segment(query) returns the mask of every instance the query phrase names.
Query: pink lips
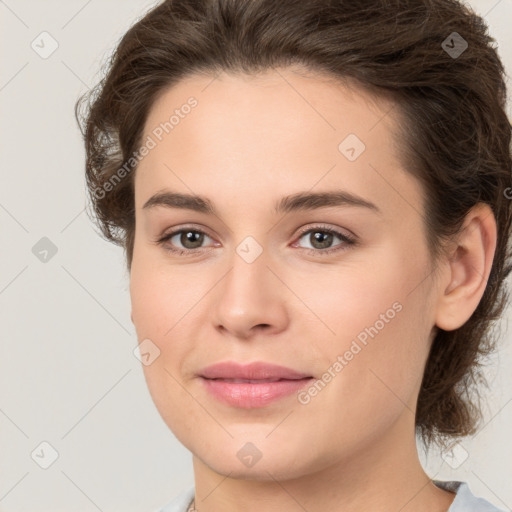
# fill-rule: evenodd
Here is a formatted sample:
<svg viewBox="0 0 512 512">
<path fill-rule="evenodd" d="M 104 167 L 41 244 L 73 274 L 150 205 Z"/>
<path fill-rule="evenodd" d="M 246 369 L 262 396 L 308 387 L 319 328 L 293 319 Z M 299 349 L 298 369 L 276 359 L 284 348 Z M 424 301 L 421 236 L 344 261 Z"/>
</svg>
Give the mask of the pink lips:
<svg viewBox="0 0 512 512">
<path fill-rule="evenodd" d="M 216 398 L 232 406 L 243 408 L 251 408 L 262 407 L 278 399 L 289 395 L 299 390 L 311 381 L 312 376 L 282 366 L 261 362 L 255 362 L 244 366 L 234 362 L 227 361 L 215 364 L 204 369 L 199 374 L 207 390 Z"/>
</svg>

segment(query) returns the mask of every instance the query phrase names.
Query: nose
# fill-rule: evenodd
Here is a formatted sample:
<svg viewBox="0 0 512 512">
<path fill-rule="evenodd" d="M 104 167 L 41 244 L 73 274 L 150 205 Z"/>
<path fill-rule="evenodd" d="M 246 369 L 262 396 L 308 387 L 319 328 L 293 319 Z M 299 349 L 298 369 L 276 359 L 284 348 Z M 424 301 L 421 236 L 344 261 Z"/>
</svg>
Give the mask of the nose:
<svg viewBox="0 0 512 512">
<path fill-rule="evenodd" d="M 220 282 L 215 296 L 214 321 L 216 329 L 237 338 L 249 339 L 257 334 L 276 334 L 285 329 L 289 321 L 289 312 L 286 306 L 288 290 L 273 268 L 271 268 L 264 252 L 252 262 L 247 261 L 237 253 L 233 255 L 231 267 Z"/>
</svg>

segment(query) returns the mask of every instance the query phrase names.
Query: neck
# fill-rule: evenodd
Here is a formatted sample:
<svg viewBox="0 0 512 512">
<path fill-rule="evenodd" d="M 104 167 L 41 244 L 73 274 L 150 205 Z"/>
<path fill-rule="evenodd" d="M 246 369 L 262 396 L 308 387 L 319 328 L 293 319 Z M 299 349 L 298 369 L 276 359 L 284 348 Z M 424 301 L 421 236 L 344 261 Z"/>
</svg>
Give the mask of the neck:
<svg viewBox="0 0 512 512">
<path fill-rule="evenodd" d="M 233 478 L 217 473 L 194 455 L 193 460 L 195 487 L 195 508 L 200 512 L 261 512 L 296 512 L 300 510 L 325 510 L 349 512 L 362 512 L 371 509 L 383 512 L 447 512 L 454 498 L 455 494 L 436 487 L 423 469 L 418 456 L 414 431 L 414 418 L 409 410 L 405 410 L 402 418 L 382 437 L 376 442 L 371 443 L 331 465 L 321 466 L 319 470 L 291 478 L 273 479 L 271 469 L 257 473 L 252 472 L 241 478 Z M 291 461 L 289 465 L 296 465 L 297 461 Z"/>
</svg>

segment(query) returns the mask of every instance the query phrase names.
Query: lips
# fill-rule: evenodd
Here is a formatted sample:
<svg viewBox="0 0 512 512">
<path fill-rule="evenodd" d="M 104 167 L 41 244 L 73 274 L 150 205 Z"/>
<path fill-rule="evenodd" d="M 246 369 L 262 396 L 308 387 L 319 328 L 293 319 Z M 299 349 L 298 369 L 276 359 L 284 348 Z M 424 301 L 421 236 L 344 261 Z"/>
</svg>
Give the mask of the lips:
<svg viewBox="0 0 512 512">
<path fill-rule="evenodd" d="M 248 409 L 265 407 L 278 400 L 283 399 L 299 391 L 313 380 L 312 376 L 286 367 L 262 362 L 256 362 L 244 365 L 234 362 L 228 361 L 215 364 L 202 370 L 199 376 L 206 390 L 216 399 L 232 407 Z"/>
<path fill-rule="evenodd" d="M 225 361 L 207 367 L 202 370 L 199 375 L 208 379 L 220 379 L 228 381 L 250 382 L 255 381 L 259 383 L 266 381 L 273 382 L 280 380 L 296 380 L 311 377 L 311 375 L 282 366 L 263 362 L 255 362 L 245 365 L 240 364 L 233 361 Z"/>
</svg>

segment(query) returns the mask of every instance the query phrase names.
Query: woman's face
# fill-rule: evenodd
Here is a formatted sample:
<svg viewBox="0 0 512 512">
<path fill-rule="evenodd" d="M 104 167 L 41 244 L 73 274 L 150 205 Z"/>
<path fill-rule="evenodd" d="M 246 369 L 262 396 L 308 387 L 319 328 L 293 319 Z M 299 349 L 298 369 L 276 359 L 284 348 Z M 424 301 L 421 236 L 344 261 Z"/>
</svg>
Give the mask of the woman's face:
<svg viewBox="0 0 512 512">
<path fill-rule="evenodd" d="M 144 373 L 153 399 L 161 415 L 176 437 L 204 463 L 218 473 L 250 479 L 291 478 L 358 456 L 397 436 L 413 436 L 415 407 L 435 319 L 435 296 L 422 220 L 423 198 L 419 183 L 404 171 L 391 135 L 396 120 L 393 105 L 320 79 L 284 69 L 257 76 L 190 77 L 166 91 L 151 108 L 142 140 L 146 147 L 135 176 L 136 228 L 130 286 L 133 321 L 145 355 Z M 228 361 L 245 365 L 256 361 L 284 366 L 310 378 L 270 384 L 211 381 L 202 377 L 207 366 Z M 204 198 L 212 208 L 198 208 L 170 193 Z M 159 244 L 156 240 L 182 229 Z M 321 194 L 337 194 L 327 202 Z M 343 201 L 344 194 L 358 201 Z"/>
</svg>

